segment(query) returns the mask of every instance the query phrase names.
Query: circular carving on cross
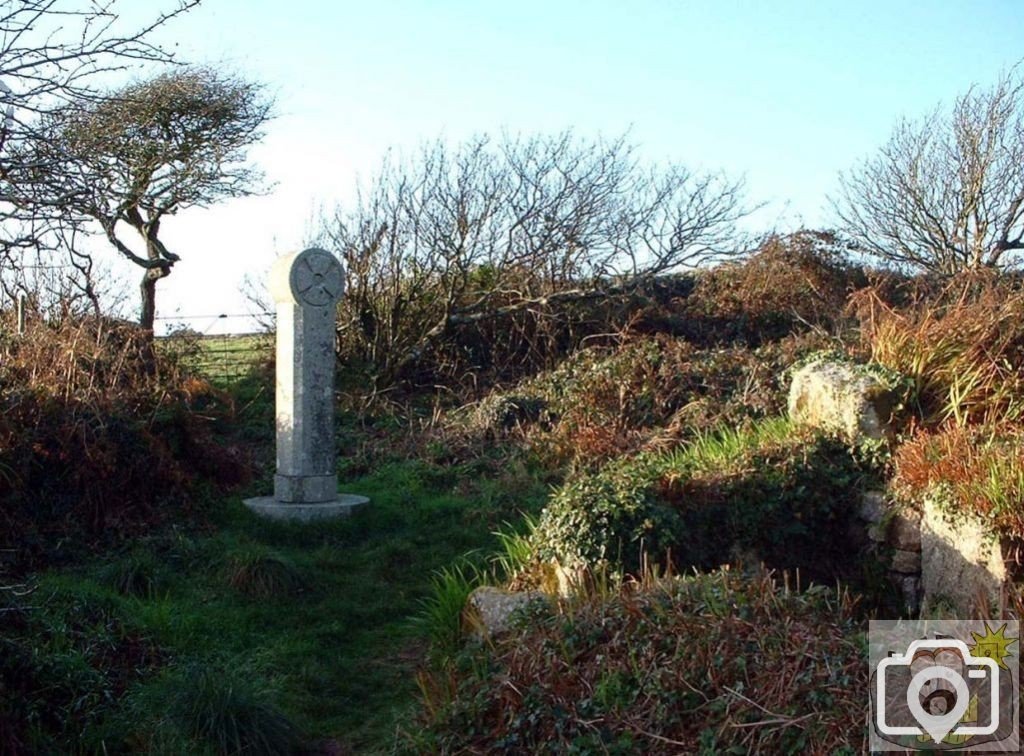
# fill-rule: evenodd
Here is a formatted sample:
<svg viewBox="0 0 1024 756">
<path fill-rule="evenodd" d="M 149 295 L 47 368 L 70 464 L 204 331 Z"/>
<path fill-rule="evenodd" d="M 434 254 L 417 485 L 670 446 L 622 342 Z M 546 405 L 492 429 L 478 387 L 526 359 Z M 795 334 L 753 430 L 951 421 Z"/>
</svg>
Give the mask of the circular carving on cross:
<svg viewBox="0 0 1024 756">
<path fill-rule="evenodd" d="M 327 306 L 338 300 L 344 291 L 344 279 L 341 265 L 333 255 L 321 249 L 308 249 L 298 255 L 291 266 L 290 277 L 290 285 L 293 295 L 298 302 L 317 307 Z"/>
</svg>

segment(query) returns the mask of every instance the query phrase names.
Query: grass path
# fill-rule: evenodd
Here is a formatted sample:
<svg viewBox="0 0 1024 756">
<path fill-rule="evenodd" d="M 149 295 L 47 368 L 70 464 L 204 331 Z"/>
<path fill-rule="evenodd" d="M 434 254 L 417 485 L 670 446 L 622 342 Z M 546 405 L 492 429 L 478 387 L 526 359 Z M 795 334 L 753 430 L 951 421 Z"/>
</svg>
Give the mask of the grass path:
<svg viewBox="0 0 1024 756">
<path fill-rule="evenodd" d="M 313 741 L 335 740 L 347 752 L 378 753 L 392 750 L 398 728 L 415 725 L 416 671 L 423 658 L 426 630 L 411 620 L 430 591 L 433 574 L 470 551 L 495 549 L 493 531 L 505 521 L 515 522 L 520 512 L 537 512 L 547 490 L 524 470 L 491 478 L 474 468 L 437 468 L 417 461 L 390 464 L 373 475 L 344 483 L 345 490 L 370 496 L 372 502 L 345 521 L 308 525 L 260 522 L 235 497 L 216 506 L 212 531 L 203 535 L 168 532 L 137 543 L 119 554 L 96 560 L 70 573 L 42 575 L 37 595 L 48 596 L 40 621 L 55 627 L 85 616 L 82 642 L 68 649 L 92 666 L 96 644 L 140 644 L 157 649 L 158 662 L 143 668 L 125 694 L 92 710 L 104 712 L 84 726 L 78 745 L 89 750 L 120 745 L 164 751 L 195 750 L 205 742 L 191 712 L 199 707 L 189 676 L 202 669 L 219 695 L 227 687 L 238 697 L 278 709 Z M 58 644 L 60 632 L 42 633 Z"/>
</svg>

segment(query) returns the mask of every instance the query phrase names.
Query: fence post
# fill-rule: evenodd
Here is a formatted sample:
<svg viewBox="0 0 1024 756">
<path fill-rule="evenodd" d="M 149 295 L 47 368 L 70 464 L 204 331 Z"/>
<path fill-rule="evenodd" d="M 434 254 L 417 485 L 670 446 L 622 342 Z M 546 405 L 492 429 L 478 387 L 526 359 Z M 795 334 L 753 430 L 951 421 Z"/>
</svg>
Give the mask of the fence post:
<svg viewBox="0 0 1024 756">
<path fill-rule="evenodd" d="M 17 334 L 20 336 L 24 335 L 25 330 L 26 306 L 26 296 L 23 292 L 18 294 L 16 306 Z"/>
</svg>

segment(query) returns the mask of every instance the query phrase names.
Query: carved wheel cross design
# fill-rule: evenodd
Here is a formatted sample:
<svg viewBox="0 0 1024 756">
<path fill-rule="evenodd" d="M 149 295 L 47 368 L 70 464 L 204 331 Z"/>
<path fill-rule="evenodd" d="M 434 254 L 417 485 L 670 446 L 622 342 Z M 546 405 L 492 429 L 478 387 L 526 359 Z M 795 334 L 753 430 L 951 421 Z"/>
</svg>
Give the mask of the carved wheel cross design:
<svg viewBox="0 0 1024 756">
<path fill-rule="evenodd" d="M 308 305 L 320 307 L 325 306 L 337 300 L 343 291 L 344 285 L 341 266 L 332 255 L 321 251 L 314 251 L 300 256 L 294 263 L 291 273 L 291 286 L 296 299 Z"/>
</svg>

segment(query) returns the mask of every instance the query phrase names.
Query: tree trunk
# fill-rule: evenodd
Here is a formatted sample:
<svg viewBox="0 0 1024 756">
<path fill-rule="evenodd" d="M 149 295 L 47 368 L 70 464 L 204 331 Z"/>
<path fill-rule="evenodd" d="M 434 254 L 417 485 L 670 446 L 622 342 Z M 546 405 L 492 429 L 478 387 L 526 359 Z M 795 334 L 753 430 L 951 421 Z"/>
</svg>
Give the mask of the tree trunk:
<svg viewBox="0 0 1024 756">
<path fill-rule="evenodd" d="M 147 331 L 152 332 L 154 327 L 156 286 L 158 280 L 168 275 L 170 271 L 169 267 L 148 268 L 144 274 L 140 285 L 141 299 L 141 310 L 139 322 L 141 327 Z"/>
<path fill-rule="evenodd" d="M 143 276 L 140 288 L 141 294 L 141 310 L 139 323 L 144 330 L 152 331 L 154 326 L 155 308 L 156 278 L 150 276 L 151 270 L 146 270 Z"/>
</svg>

